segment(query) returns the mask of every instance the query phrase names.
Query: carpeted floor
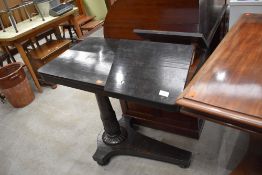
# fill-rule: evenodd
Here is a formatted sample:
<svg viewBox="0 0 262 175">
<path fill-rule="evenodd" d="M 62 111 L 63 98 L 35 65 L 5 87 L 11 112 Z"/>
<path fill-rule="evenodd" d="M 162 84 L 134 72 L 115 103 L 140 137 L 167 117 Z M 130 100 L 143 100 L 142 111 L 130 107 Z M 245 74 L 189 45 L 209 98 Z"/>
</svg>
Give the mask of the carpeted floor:
<svg viewBox="0 0 262 175">
<path fill-rule="evenodd" d="M 45 88 L 42 94 L 35 92 L 36 98 L 29 106 L 21 109 L 14 109 L 8 103 L 4 104 L 0 104 L 0 175 L 105 175 L 174 175 L 224 175 L 229 173 L 238 163 L 245 153 L 248 143 L 248 135 L 243 132 L 230 128 L 209 122 L 206 122 L 203 132 L 200 139 L 196 140 L 148 128 L 139 127 L 140 132 L 169 144 L 174 145 L 189 150 L 193 151 L 193 160 L 190 168 L 183 169 L 171 164 L 141 158 L 126 156 L 118 156 L 112 159 L 109 165 L 105 166 L 99 166 L 93 161 L 92 156 L 96 149 L 96 142 L 97 136 L 102 130 L 102 124 L 100 120 L 98 108 L 93 94 L 86 92 L 62 86 L 58 86 L 55 90 L 49 88 Z M 118 116 L 121 116 L 121 111 L 119 103 L 117 99 L 110 99 Z M 101 36 L 102 30 L 96 35 Z"/>
</svg>

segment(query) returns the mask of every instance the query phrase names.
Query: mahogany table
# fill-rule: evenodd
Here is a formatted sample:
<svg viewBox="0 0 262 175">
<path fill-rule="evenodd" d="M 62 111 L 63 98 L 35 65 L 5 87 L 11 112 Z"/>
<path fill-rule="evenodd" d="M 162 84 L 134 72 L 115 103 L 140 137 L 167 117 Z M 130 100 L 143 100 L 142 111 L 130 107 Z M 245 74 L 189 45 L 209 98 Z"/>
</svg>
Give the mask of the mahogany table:
<svg viewBox="0 0 262 175">
<path fill-rule="evenodd" d="M 251 137 L 249 155 L 247 155 L 248 161 L 244 160 L 245 163 L 241 163 L 235 174 L 251 175 L 252 174 L 262 174 L 262 115 L 262 14 L 244 14 L 241 18 L 232 28 L 207 61 L 177 100 L 178 104 L 184 107 L 183 111 L 188 114 L 194 116 L 198 114 L 198 117 L 203 117 L 208 120 L 244 130 L 252 133 Z M 243 170 L 241 173 L 239 169 Z"/>
<path fill-rule="evenodd" d="M 173 163 L 183 167 L 189 167 L 191 159 L 191 152 L 186 151 L 176 147 L 162 143 L 140 134 L 134 131 L 131 126 L 131 121 L 122 119 L 119 123 L 109 100 L 109 96 L 121 99 L 130 100 L 140 103 L 173 111 L 179 110 L 175 103 L 176 99 L 182 91 L 184 87 L 193 51 L 193 46 L 187 45 L 127 40 L 118 40 L 99 38 L 87 38 L 54 60 L 39 69 L 39 72 L 45 80 L 55 83 L 87 91 L 95 93 L 100 112 L 100 116 L 104 126 L 104 133 L 98 137 L 98 146 L 93 158 L 98 164 L 103 165 L 108 163 L 110 157 L 120 154 L 138 156 Z"/>
<path fill-rule="evenodd" d="M 42 18 L 38 15 L 32 18 L 32 22 L 29 19 L 18 23 L 17 26 L 19 33 L 15 32 L 15 30 L 12 26 L 7 28 L 6 27 L 6 32 L 3 32 L 3 30 L 0 30 L 0 46 L 14 46 L 17 48 L 18 52 L 21 56 L 30 73 L 39 92 L 42 92 L 42 89 L 40 85 L 36 75 L 30 62 L 24 49 L 22 45 L 22 43 L 35 36 L 42 32 L 43 32 L 51 28 L 55 28 L 58 32 L 59 31 L 59 27 L 58 29 L 59 24 L 63 23 L 64 22 L 68 22 L 74 25 L 77 33 L 77 35 L 81 37 L 82 35 L 80 28 L 77 24 L 74 17 L 78 10 L 79 9 L 75 8 L 74 9 L 62 15 L 57 17 L 53 17 L 51 16 L 45 17 L 45 21 L 42 21 Z"/>
</svg>

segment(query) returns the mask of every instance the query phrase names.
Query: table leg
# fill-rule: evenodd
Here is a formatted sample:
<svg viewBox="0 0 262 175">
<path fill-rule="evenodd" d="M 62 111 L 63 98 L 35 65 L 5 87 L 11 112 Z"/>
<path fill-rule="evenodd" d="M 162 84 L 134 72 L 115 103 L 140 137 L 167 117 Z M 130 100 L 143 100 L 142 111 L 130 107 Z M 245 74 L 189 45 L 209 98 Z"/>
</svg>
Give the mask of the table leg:
<svg viewBox="0 0 262 175">
<path fill-rule="evenodd" d="M 238 166 L 232 171 L 230 175 L 261 175 L 262 173 L 262 135 L 260 135 L 250 134 L 250 138 L 249 147 L 247 152 L 245 156 Z"/>
<path fill-rule="evenodd" d="M 24 49 L 21 44 L 17 43 L 14 44 L 22 58 L 30 73 L 37 88 L 39 92 L 42 92 L 42 89 L 40 85 L 36 75 L 32 67 L 26 54 Z"/>
<path fill-rule="evenodd" d="M 100 112 L 101 119 L 103 123 L 104 128 L 104 132 L 98 136 L 98 143 L 97 149 L 93 157 L 96 162 L 101 165 L 105 165 L 109 162 L 110 158 L 116 155 L 128 155 L 142 157 L 162 161 L 171 163 L 176 164 L 184 168 L 189 167 L 191 160 L 192 153 L 163 143 L 138 133 L 130 126 L 130 119 L 122 119 L 118 122 L 114 111 L 112 107 L 108 97 L 96 94 L 96 97 Z"/>
<path fill-rule="evenodd" d="M 80 27 L 76 20 L 77 19 L 73 16 L 71 17 L 70 18 L 69 22 L 72 26 L 73 24 L 78 38 L 81 38 L 83 35 Z"/>
<path fill-rule="evenodd" d="M 7 63 L 10 64 L 12 62 L 16 62 L 15 58 L 14 58 L 9 49 L 8 46 L 0 46 L 1 49 L 0 50 L 4 51 L 7 55 L 8 53 L 9 58 L 7 59 Z"/>
</svg>

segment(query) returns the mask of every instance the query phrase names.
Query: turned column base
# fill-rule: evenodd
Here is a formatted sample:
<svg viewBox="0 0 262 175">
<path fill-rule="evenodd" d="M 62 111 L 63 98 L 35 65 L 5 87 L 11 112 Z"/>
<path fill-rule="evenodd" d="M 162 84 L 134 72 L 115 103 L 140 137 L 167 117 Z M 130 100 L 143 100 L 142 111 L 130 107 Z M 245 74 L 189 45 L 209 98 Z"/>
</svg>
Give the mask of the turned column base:
<svg viewBox="0 0 262 175">
<path fill-rule="evenodd" d="M 191 161 L 192 153 L 158 141 L 150 138 L 141 134 L 136 132 L 130 125 L 130 118 L 127 117 L 123 118 L 119 121 L 121 128 L 121 132 L 126 134 L 127 137 L 121 142 L 117 144 L 107 144 L 103 141 L 105 133 L 99 134 L 97 144 L 97 149 L 94 155 L 93 154 L 93 159 L 100 165 L 105 165 L 109 163 L 111 157 L 118 155 L 125 155 L 136 156 L 155 160 L 162 161 L 175 164 L 183 168 L 189 167 Z"/>
</svg>

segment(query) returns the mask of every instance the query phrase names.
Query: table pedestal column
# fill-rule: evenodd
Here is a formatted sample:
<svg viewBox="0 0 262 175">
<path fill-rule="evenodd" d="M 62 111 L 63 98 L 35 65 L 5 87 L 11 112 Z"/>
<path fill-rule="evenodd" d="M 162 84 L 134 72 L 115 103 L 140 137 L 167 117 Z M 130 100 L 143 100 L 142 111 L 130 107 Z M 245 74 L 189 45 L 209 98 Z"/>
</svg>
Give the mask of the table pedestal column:
<svg viewBox="0 0 262 175">
<path fill-rule="evenodd" d="M 191 152 L 186 151 L 163 143 L 138 133 L 130 126 L 130 121 L 128 118 L 122 119 L 118 123 L 115 113 L 107 96 L 103 96 L 96 94 L 96 97 L 100 112 L 101 117 L 104 127 L 104 132 L 98 136 L 97 150 L 93 156 L 93 159 L 100 165 L 106 165 L 109 161 L 112 156 L 119 155 L 128 155 L 142 157 L 162 161 L 172 163 L 184 168 L 189 167 L 192 155 Z"/>
<path fill-rule="evenodd" d="M 249 147 L 247 152 L 245 156 L 238 166 L 232 171 L 230 175 L 260 175 L 262 171 L 262 135 L 252 133 L 250 136 Z"/>
</svg>

